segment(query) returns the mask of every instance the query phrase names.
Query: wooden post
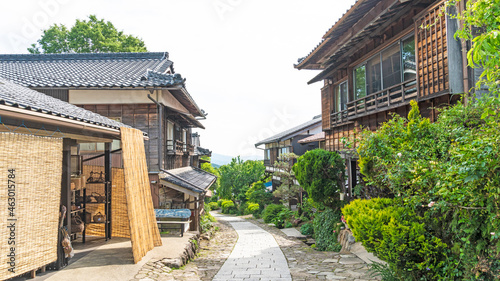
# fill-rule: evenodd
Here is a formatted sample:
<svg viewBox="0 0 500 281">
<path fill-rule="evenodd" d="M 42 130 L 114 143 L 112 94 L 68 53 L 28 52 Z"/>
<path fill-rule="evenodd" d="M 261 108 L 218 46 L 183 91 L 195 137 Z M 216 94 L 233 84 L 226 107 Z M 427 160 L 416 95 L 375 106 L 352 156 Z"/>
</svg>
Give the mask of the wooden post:
<svg viewBox="0 0 500 281">
<path fill-rule="evenodd" d="M 112 143 L 105 143 L 105 153 L 104 158 L 105 178 L 105 183 L 106 181 L 105 188 L 106 199 L 105 210 L 106 214 L 105 233 L 106 240 L 111 239 L 111 220 L 112 222 L 111 215 L 111 199 L 112 181 L 111 183 L 112 175 L 112 166 L 111 149 Z"/>
<path fill-rule="evenodd" d="M 67 227 L 69 233 L 71 230 L 71 197 L 72 193 L 71 188 L 71 146 L 76 144 L 75 140 L 65 138 L 63 141 L 63 157 L 61 189 L 61 205 L 64 205 L 67 209 L 66 213 L 65 224 Z"/>
</svg>

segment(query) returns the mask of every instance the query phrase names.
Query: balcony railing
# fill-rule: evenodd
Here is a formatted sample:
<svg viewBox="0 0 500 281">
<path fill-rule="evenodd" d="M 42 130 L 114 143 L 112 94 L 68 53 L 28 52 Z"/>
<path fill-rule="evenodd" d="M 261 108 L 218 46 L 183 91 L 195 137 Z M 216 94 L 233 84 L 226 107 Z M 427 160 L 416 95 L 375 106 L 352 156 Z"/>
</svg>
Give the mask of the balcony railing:
<svg viewBox="0 0 500 281">
<path fill-rule="evenodd" d="M 194 145 L 188 144 L 184 144 L 184 153 L 187 154 L 192 154 L 190 155 L 194 154 Z"/>
<path fill-rule="evenodd" d="M 353 101 L 347 103 L 347 117 L 350 119 L 362 114 L 364 115 L 370 113 L 376 112 L 382 109 L 396 105 L 401 105 L 412 99 L 417 97 L 417 90 L 416 79 L 412 79 L 377 92 Z"/>
<path fill-rule="evenodd" d="M 188 151 L 187 145 L 181 141 L 177 140 L 167 140 L 166 142 L 167 152 L 171 154 L 182 154 Z M 194 148 L 193 146 L 193 150 L 194 152 Z"/>
<path fill-rule="evenodd" d="M 344 123 L 348 121 L 348 111 L 347 109 L 342 111 L 333 113 L 331 115 L 331 123 L 332 125 Z"/>
</svg>

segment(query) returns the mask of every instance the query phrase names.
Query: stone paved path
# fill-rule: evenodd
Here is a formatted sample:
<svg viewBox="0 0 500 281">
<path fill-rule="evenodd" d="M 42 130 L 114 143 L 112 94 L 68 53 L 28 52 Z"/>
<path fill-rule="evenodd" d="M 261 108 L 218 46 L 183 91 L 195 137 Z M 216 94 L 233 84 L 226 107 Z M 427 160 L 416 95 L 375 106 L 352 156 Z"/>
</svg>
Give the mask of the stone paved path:
<svg viewBox="0 0 500 281">
<path fill-rule="evenodd" d="M 216 281 L 235 280 L 258 280 L 263 281 L 267 280 L 272 281 L 290 281 L 292 280 L 287 261 L 277 242 L 271 234 L 254 224 L 240 218 L 216 215 L 217 219 L 228 221 L 238 234 L 239 238 L 231 254 L 213 280 Z"/>
</svg>

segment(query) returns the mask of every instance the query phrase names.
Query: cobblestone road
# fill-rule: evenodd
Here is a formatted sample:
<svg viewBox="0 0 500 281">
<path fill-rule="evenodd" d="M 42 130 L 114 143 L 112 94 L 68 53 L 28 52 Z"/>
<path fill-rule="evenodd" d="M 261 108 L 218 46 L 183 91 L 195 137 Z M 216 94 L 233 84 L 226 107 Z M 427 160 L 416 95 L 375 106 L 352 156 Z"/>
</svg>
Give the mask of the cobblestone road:
<svg viewBox="0 0 500 281">
<path fill-rule="evenodd" d="M 271 234 L 254 224 L 240 218 L 217 215 L 217 219 L 228 221 L 238 234 L 239 238 L 231 254 L 213 280 L 218 281 L 232 280 L 236 281 L 241 280 L 282 281 L 292 281 L 287 261 L 277 242 Z"/>
<path fill-rule="evenodd" d="M 146 277 L 137 278 L 133 281 L 169 281 L 180 280 L 184 281 L 235 280 L 287 280 L 300 281 L 323 280 L 365 281 L 380 280 L 380 277 L 371 277 L 368 272 L 368 265 L 358 258 L 350 253 L 323 252 L 316 251 L 297 239 L 287 236 L 280 230 L 256 220 L 250 219 L 245 220 L 237 217 L 214 214 L 219 221 L 215 225 L 220 229 L 210 241 L 201 240 L 201 250 L 197 257 L 180 269 L 174 270 L 166 269 L 156 264 L 152 261 L 145 265 L 139 274 Z M 268 249 L 264 249 L 267 245 Z"/>
</svg>

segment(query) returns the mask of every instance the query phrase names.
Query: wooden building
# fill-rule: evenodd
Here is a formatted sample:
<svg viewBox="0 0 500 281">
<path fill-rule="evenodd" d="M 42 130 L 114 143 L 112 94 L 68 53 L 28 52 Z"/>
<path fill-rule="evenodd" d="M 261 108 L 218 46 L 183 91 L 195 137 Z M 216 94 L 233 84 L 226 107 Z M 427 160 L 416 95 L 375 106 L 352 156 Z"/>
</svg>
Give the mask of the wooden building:
<svg viewBox="0 0 500 281">
<path fill-rule="evenodd" d="M 2 146 L 0 153 L 0 166 L 4 172 L 6 180 L 0 183 L 1 194 L 0 202 L 9 207 L 0 212 L 1 222 L 0 236 L 13 241 L 9 245 L 9 257 L 5 246 L 2 250 L 0 279 L 5 280 L 29 272 L 33 277 L 38 269 L 60 269 L 66 265 L 71 245 L 61 243 L 67 235 L 71 237 L 71 242 L 85 242 L 85 234 L 91 232 L 94 239 L 100 236 L 107 240 L 113 237 L 126 237 L 132 240 L 132 253 L 135 262 L 141 259 L 153 246 L 150 235 L 157 234 L 152 203 L 145 194 L 150 190 L 148 185 L 135 182 L 131 178 L 140 171 L 146 171 L 145 165 L 121 168 L 121 182 L 116 179 L 117 168 L 112 171 L 111 163 L 117 154 L 112 153 L 111 146 L 114 141 L 122 141 L 130 147 L 130 143 L 142 143 L 142 138 L 148 138 L 144 133 L 124 124 L 98 114 L 0 78 L 0 142 Z M 83 171 L 86 167 L 83 163 L 77 147 L 88 144 L 103 146 L 101 173 L 102 182 L 84 178 Z M 138 150 L 129 158 L 145 160 L 145 153 Z M 100 193 L 99 197 L 103 201 L 93 202 L 89 201 L 94 191 Z M 127 131 L 137 137 L 131 140 L 123 135 Z M 123 173 L 129 176 L 127 185 L 124 181 Z M 141 214 L 130 218 L 129 213 Z M 132 237 L 131 232 L 141 233 Z M 81 227 L 74 229 L 75 223 Z M 141 252 L 137 252 L 137 247 L 141 247 Z M 143 173 L 143 177 L 148 177 L 147 173 Z M 77 222 L 76 217 L 83 218 Z M 130 157 L 130 149 L 126 150 Z M 100 215 L 96 221 L 98 210 Z M 122 197 L 117 201 L 117 195 Z"/>
<path fill-rule="evenodd" d="M 438 113 L 437 109 L 455 102 L 460 98 L 459 94 L 469 91 L 474 83 L 475 72 L 467 67 L 466 56 L 467 45 L 453 37 L 460 24 L 456 19 L 447 15 L 462 10 L 464 3 L 460 2 L 461 7 L 448 7 L 446 13 L 441 12 L 446 1 L 422 0 L 410 1 L 388 0 L 358 0 L 326 33 L 317 47 L 295 65 L 297 69 L 321 70 L 308 84 L 323 81 L 324 86 L 321 90 L 322 122 L 327 150 L 342 152 L 347 159 L 350 189 L 357 184 L 356 159 L 350 151 L 356 147 L 356 134 L 363 129 L 375 130 L 394 113 L 406 116 L 410 109 L 409 101 L 416 100 L 423 116 L 435 121 Z"/>
<path fill-rule="evenodd" d="M 306 151 L 318 148 L 318 144 L 314 142 L 298 143 L 303 139 L 312 136 L 321 132 L 321 114 L 302 124 L 279 133 L 256 143 L 254 147 L 258 148 L 264 144 L 264 162 L 267 172 L 273 172 L 274 168 L 274 164 L 282 153 L 294 153 L 300 156 L 306 152 Z"/>
<path fill-rule="evenodd" d="M 274 165 L 281 155 L 285 153 L 293 153 L 299 156 L 303 155 L 307 151 L 315 149 L 321 146 L 324 141 L 324 137 L 321 137 L 322 130 L 321 119 L 321 115 L 317 115 L 313 119 L 263 140 L 255 144 L 256 149 L 260 146 L 264 145 L 264 164 L 266 167 L 266 173 L 271 174 L 277 170 Z M 271 189 L 274 191 L 281 185 L 281 181 L 280 177 L 273 175 L 272 178 L 272 185 Z M 289 203 L 292 208 L 297 206 L 297 200 L 290 200 Z M 294 163 L 290 163 L 292 166 L 296 161 L 295 159 Z M 295 179 L 295 184 L 299 184 Z"/>
<path fill-rule="evenodd" d="M 192 142 L 192 128 L 205 128 L 199 121 L 205 118 L 205 113 L 198 106 L 186 88 L 186 79 L 176 72 L 167 52 L 147 52 L 142 53 L 47 54 L 29 55 L 0 55 L 0 76 L 14 82 L 83 108 L 140 130 L 148 134 L 149 140 L 145 142 L 145 147 L 153 200 L 155 208 L 160 208 L 159 196 L 161 188 L 167 188 L 160 182 L 159 173 L 198 164 L 199 155 L 195 154 L 195 148 Z M 86 144 L 79 147 L 81 153 L 88 158 L 101 153 L 103 147 L 97 144 Z M 112 142 L 112 150 L 120 149 L 120 140 Z M 121 165 L 119 152 L 113 165 Z"/>
</svg>

